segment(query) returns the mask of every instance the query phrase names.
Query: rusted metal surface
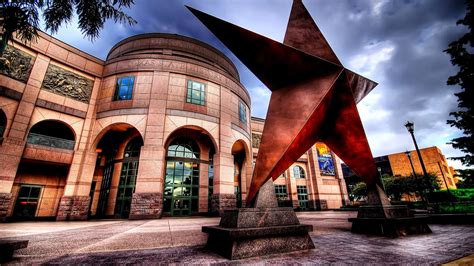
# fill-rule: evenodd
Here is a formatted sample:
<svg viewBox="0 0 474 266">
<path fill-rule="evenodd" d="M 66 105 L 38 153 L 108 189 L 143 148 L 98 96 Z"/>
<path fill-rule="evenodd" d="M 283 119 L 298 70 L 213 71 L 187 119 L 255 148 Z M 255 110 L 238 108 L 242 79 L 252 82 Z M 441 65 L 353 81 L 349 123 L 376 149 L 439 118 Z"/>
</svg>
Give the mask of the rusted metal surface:
<svg viewBox="0 0 474 266">
<path fill-rule="evenodd" d="M 370 80 L 344 68 L 300 0 L 294 0 L 283 44 L 191 8 L 191 12 L 233 52 L 272 92 L 271 98 L 247 200 L 250 205 L 262 185 L 270 178 L 275 179 L 289 167 L 317 141 L 322 141 L 333 151 L 356 173 L 366 182 L 370 191 L 368 201 L 372 204 L 388 204 L 388 200 L 381 188 L 381 183 L 356 106 L 377 84 Z"/>
</svg>

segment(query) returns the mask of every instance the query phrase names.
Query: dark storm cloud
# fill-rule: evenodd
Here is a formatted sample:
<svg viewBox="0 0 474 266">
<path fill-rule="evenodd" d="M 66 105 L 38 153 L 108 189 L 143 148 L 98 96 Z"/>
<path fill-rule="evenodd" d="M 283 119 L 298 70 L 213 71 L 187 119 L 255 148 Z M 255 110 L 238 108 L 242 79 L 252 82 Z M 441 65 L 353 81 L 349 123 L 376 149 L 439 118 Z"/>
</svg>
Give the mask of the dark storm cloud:
<svg viewBox="0 0 474 266">
<path fill-rule="evenodd" d="M 450 42 L 458 38 L 466 30 L 454 23 L 464 15 L 465 9 L 463 0 L 380 1 L 358 0 L 305 0 L 305 4 L 323 33 L 345 66 L 380 83 L 378 87 L 358 105 L 374 155 L 390 153 L 413 148 L 403 124 L 407 119 L 415 121 L 417 134 L 421 146 L 439 145 L 449 157 L 457 153 L 444 144 L 459 132 L 446 125 L 449 112 L 456 108 L 456 98 L 451 95 L 456 89 L 446 86 L 446 79 L 457 71 L 449 62 L 449 58 L 443 51 Z M 103 59 L 111 47 L 120 40 L 135 34 L 151 32 L 165 32 L 186 35 L 206 42 L 221 50 L 233 60 L 240 72 L 241 80 L 252 96 L 252 115 L 265 117 L 270 92 L 183 6 L 189 5 L 218 17 L 276 40 L 282 41 L 291 5 L 291 0 L 207 0 L 174 0 L 152 1 L 138 0 L 129 12 L 138 22 L 137 26 L 129 27 L 108 22 L 100 37 L 93 45 L 79 37 L 77 30 L 70 27 L 58 34 L 58 38 Z"/>
</svg>

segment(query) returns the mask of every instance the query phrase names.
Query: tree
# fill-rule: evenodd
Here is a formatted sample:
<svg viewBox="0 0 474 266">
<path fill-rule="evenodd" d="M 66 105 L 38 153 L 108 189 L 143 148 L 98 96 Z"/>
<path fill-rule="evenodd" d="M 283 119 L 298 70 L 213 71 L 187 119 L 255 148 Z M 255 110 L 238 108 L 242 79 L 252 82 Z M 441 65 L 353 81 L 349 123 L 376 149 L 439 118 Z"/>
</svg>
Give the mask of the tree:
<svg viewBox="0 0 474 266">
<path fill-rule="evenodd" d="M 351 194 L 353 199 L 356 200 L 365 200 L 367 196 L 367 187 L 365 183 L 363 182 L 358 182 L 360 183 L 356 183 L 352 188 L 350 194 Z"/>
<path fill-rule="evenodd" d="M 465 156 L 455 157 L 451 158 L 459 160 L 466 166 L 470 167 L 474 165 L 474 112 L 473 108 L 474 102 L 474 58 L 472 52 L 474 48 L 474 32 L 473 34 L 474 20 L 473 14 L 474 8 L 474 0 L 466 0 L 467 11 L 465 17 L 457 21 L 457 25 L 465 25 L 469 30 L 460 39 L 449 44 L 448 48 L 443 51 L 450 55 L 451 59 L 451 63 L 460 69 L 457 74 L 448 78 L 447 85 L 458 86 L 462 89 L 456 94 L 458 103 L 458 110 L 449 114 L 455 119 L 446 121 L 450 125 L 456 127 L 463 132 L 463 136 L 453 139 L 450 143 L 454 148 L 459 149 L 465 153 Z M 474 185 L 473 177 L 474 173 L 473 169 L 460 170 L 460 174 L 466 184 L 470 184 Z"/>
<path fill-rule="evenodd" d="M 400 176 L 396 177 L 390 176 L 384 176 L 383 181 L 387 195 L 393 200 L 399 201 L 404 194 L 414 195 L 418 195 L 426 200 L 426 196 L 429 192 L 434 190 L 439 189 L 439 184 L 437 180 L 437 176 L 429 172 L 426 177 L 423 175 Z"/>
<path fill-rule="evenodd" d="M 57 32 L 62 23 L 70 22 L 76 12 L 78 19 L 78 25 L 84 35 L 93 40 L 98 37 L 100 31 L 104 26 L 106 20 L 112 19 L 116 22 L 127 23 L 131 26 L 137 22 L 124 12 L 122 8 L 127 8 L 134 4 L 134 0 L 2 0 L 0 3 L 0 30 L 1 34 L 0 47 L 0 54 L 3 52 L 8 42 L 16 31 L 18 37 L 24 42 L 28 42 L 36 39 L 39 20 L 39 10 L 43 11 L 43 16 L 47 30 L 53 33 Z"/>
<path fill-rule="evenodd" d="M 419 195 L 425 200 L 428 193 L 433 190 L 439 189 L 439 184 L 437 180 L 437 175 L 429 173 L 426 177 L 424 175 L 406 176 L 397 176 L 397 177 L 385 175 L 382 178 L 382 179 L 387 196 L 392 200 L 396 201 L 400 201 L 404 194 L 415 195 Z M 365 182 L 359 182 L 352 187 L 350 192 L 353 196 L 354 199 L 359 200 L 364 199 L 367 195 L 367 191 Z"/>
</svg>

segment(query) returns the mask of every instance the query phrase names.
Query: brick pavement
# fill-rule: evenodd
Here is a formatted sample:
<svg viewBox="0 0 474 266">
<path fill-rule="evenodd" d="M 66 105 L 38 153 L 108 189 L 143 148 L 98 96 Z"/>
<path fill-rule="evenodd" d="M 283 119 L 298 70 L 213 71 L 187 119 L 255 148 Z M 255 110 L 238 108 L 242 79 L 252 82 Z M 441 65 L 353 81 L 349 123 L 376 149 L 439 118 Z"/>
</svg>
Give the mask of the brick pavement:
<svg viewBox="0 0 474 266">
<path fill-rule="evenodd" d="M 213 218 L 169 219 L 141 221 L 117 221 L 105 223 L 87 222 L 91 225 L 68 229 L 66 224 L 51 222 L 51 226 L 65 226 L 64 230 L 54 230 L 46 232 L 32 233 L 30 227 L 28 235 L 23 234 L 21 228 L 34 226 L 34 223 L 0 225 L 0 234 L 9 231 L 12 238 L 11 226 L 16 226 L 15 231 L 20 239 L 30 239 L 30 246 L 16 254 L 13 263 L 32 264 L 36 263 L 59 264 L 78 264 L 133 263 L 148 264 L 165 263 L 188 264 L 256 264 L 260 263 L 271 264 L 415 264 L 439 264 L 449 262 L 474 253 L 474 225 L 431 225 L 433 233 L 428 235 L 410 236 L 396 239 L 352 234 L 346 218 L 355 214 L 335 212 L 316 212 L 312 213 L 299 213 L 300 220 L 304 223 L 312 223 L 316 230 L 311 235 L 317 249 L 308 251 L 262 257 L 236 261 L 229 261 L 202 248 L 206 238 L 200 231 L 201 225 L 217 223 L 219 219 Z"/>
</svg>

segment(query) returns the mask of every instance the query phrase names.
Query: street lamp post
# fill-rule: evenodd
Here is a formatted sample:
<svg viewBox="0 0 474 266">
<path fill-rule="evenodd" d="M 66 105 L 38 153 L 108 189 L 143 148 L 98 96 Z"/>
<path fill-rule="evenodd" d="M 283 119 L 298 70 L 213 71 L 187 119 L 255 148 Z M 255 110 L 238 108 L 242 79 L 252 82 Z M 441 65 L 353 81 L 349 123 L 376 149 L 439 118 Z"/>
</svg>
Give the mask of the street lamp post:
<svg viewBox="0 0 474 266">
<path fill-rule="evenodd" d="M 411 135 L 413 141 L 419 158 L 423 173 L 424 176 L 427 176 L 427 172 L 422 158 L 421 153 L 418 147 L 414 134 L 414 123 L 409 121 L 406 122 L 405 126 Z"/>
<path fill-rule="evenodd" d="M 379 176 L 382 183 L 383 189 L 386 193 L 385 185 L 382 177 L 382 174 L 381 169 L 382 171 L 381 167 L 377 167 L 378 173 L 379 171 Z"/>
<path fill-rule="evenodd" d="M 407 150 L 405 153 L 407 156 L 409 160 L 412 170 L 413 176 L 416 176 L 416 174 L 413 163 L 411 157 L 411 152 Z"/>
<path fill-rule="evenodd" d="M 432 188 L 431 183 L 428 179 L 428 176 L 421 153 L 418 147 L 414 134 L 414 123 L 409 121 L 406 122 L 405 126 L 411 135 L 413 141 L 419 158 L 423 173 L 425 181 L 428 186 L 430 192 L 432 192 Z"/>
</svg>

